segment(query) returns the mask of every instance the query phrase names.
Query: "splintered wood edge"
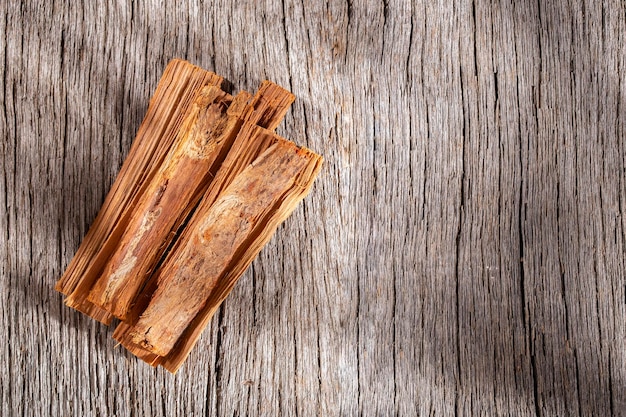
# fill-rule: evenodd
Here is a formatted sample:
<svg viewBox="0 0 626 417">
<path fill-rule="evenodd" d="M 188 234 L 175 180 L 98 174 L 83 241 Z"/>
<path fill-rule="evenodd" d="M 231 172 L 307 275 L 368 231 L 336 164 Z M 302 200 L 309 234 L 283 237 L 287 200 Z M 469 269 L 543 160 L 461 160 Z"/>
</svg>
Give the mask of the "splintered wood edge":
<svg viewBox="0 0 626 417">
<path fill-rule="evenodd" d="M 254 97 L 252 102 L 253 110 L 250 115 L 247 116 L 246 120 L 263 128 L 270 130 L 275 130 L 276 128 L 284 118 L 291 105 L 295 100 L 295 95 L 278 85 L 265 79 L 261 84 L 257 92 Z"/>
</svg>

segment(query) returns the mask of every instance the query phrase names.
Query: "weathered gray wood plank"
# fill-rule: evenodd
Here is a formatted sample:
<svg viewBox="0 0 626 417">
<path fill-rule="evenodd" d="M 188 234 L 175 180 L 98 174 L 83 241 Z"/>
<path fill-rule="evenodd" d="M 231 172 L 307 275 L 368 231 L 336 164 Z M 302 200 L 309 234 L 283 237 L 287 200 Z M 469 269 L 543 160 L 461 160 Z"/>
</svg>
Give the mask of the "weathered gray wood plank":
<svg viewBox="0 0 626 417">
<path fill-rule="evenodd" d="M 58 2 L 0 0 L 0 137 L 0 331 L 6 337 L 0 349 L 1 415 L 132 416 L 189 415 L 625 415 L 626 407 L 626 4 L 620 0 L 404 2 L 271 2 L 244 4 L 216 1 Z M 299 97 L 278 132 L 325 155 L 327 163 L 312 193 L 267 246 L 218 313 L 185 366 L 176 376 L 148 367 L 114 345 L 110 330 L 63 306 L 53 287 L 92 221 L 129 148 L 166 62 L 178 56 L 226 76 L 234 89 L 254 90 L 265 77 L 286 86 Z"/>
</svg>

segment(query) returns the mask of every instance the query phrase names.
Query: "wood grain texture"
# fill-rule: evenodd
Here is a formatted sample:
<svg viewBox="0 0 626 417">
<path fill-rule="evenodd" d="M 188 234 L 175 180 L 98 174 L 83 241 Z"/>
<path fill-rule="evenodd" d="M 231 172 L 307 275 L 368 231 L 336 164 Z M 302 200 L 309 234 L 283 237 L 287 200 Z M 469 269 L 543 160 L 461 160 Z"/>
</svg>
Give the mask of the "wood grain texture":
<svg viewBox="0 0 626 417">
<path fill-rule="evenodd" d="M 249 4 L 205 1 L 65 2 L 0 0 L 0 137 L 0 330 L 5 341 L 0 348 L 0 414 L 85 416 L 238 415 L 603 415 L 626 415 L 626 4 L 619 0 L 402 2 L 262 2 Z M 327 160 L 311 194 L 284 224 L 225 302 L 178 375 L 153 369 L 115 346 L 110 329 L 64 306 L 54 286 L 92 222 L 127 153 L 166 62 L 178 56 L 224 76 L 236 90 L 254 90 L 264 78 L 289 88 L 298 98 L 277 133 L 318 151 Z"/>
</svg>

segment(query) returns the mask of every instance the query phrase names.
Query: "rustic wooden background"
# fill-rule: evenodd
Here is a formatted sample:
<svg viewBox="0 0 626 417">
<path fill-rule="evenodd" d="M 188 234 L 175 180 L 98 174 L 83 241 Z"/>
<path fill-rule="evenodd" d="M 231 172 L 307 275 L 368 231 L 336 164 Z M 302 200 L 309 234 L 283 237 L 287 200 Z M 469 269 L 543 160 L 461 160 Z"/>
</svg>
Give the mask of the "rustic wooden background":
<svg viewBox="0 0 626 417">
<path fill-rule="evenodd" d="M 381 2 L 305 2 L 117 1 L 81 2 L 1 0 L 0 5 L 0 153 L 1 416 L 328 415 L 434 415 L 591 416 L 626 415 L 626 1 L 509 0 Z M 53 286 L 77 248 L 122 163 L 166 62 L 178 56 L 226 76 L 234 90 L 255 88 L 266 77 L 292 90 L 299 98 L 278 132 L 322 153 L 328 161 L 310 197 L 281 228 L 228 298 L 183 369 L 176 376 L 148 367 L 114 344 L 111 330 L 63 306 Z"/>
</svg>

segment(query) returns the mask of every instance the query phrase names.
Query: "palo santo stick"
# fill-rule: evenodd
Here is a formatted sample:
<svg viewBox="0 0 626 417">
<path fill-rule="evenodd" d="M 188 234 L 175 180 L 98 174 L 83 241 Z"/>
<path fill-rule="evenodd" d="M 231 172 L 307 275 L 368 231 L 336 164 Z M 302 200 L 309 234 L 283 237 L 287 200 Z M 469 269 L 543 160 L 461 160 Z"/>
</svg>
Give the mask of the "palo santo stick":
<svg viewBox="0 0 626 417">
<path fill-rule="evenodd" d="M 140 317 L 131 334 L 134 342 L 160 356 L 167 355 L 185 330 L 203 307 L 222 278 L 228 274 L 228 266 L 250 250 L 249 244 L 256 241 L 256 234 L 260 235 L 263 243 L 268 240 L 275 229 L 274 223 L 269 221 L 274 214 L 281 218 L 296 207 L 292 204 L 281 211 L 275 212 L 292 188 L 303 188 L 297 180 L 304 173 L 318 170 L 320 157 L 307 150 L 297 148 L 293 143 L 283 140 L 273 145 L 238 176 L 216 201 L 206 213 L 195 212 L 199 219 L 189 241 L 183 243 L 162 270 L 161 280 L 147 308 Z M 263 245 L 251 249 L 255 256 Z M 252 259 L 245 258 L 246 267 Z M 267 224 L 274 227 L 268 230 Z"/>
<path fill-rule="evenodd" d="M 200 95 L 211 92 L 220 98 L 210 112 L 198 103 L 189 111 L 190 101 L 202 85 L 221 84 L 222 78 L 181 61 L 172 61 L 161 80 L 123 168 L 88 234 L 56 288 L 68 296 L 66 303 L 108 324 L 114 313 L 124 320 L 115 333 L 131 351 L 153 365 L 161 363 L 173 373 L 181 365 L 214 312 L 263 245 L 308 191 L 321 165 L 321 157 L 273 135 L 261 128 L 274 129 L 284 116 L 295 97 L 273 83 L 264 82 L 254 100 L 240 99 L 241 106 L 231 106 L 224 118 L 223 111 L 232 97 L 218 89 L 207 89 Z M 198 215 L 173 248 L 174 256 L 163 261 L 165 266 L 176 261 L 197 274 L 199 262 L 175 257 L 191 243 L 203 238 L 210 252 L 193 252 L 210 259 L 213 276 L 204 284 L 188 274 L 177 277 L 200 294 L 193 293 L 191 308 L 183 311 L 180 325 L 174 323 L 176 336 L 150 333 L 152 326 L 145 328 L 145 321 L 155 319 L 157 329 L 164 323 L 150 312 L 164 302 L 162 292 L 176 288 L 177 282 L 168 277 L 157 280 L 160 274 L 150 275 L 159 258 L 193 208 L 197 199 L 217 171 L 216 186 L 206 193 Z M 247 120 L 244 136 L 248 139 L 261 138 L 254 142 L 236 142 L 238 148 L 229 154 L 229 142 L 235 137 L 236 127 L 230 131 L 225 119 L 239 126 Z M 150 337 L 171 339 L 169 347 L 153 352 L 148 351 Z M 211 141 L 207 131 L 216 130 L 224 143 Z M 173 150 L 172 143 L 179 128 L 187 134 L 180 134 Z M 241 200 L 234 207 L 224 195 Z M 129 310 L 138 291 L 143 287 L 133 309 Z M 218 170 L 226 154 L 231 161 Z M 255 175 L 269 176 L 267 185 Z M 181 125 L 188 112 L 187 123 Z M 184 148 L 180 143 L 192 143 Z M 154 292 L 157 282 L 162 285 Z"/>
<path fill-rule="evenodd" d="M 205 85 L 221 85 L 223 78 L 182 60 L 172 60 L 167 66 L 151 100 L 145 117 L 139 129 L 128 155 L 97 216 L 64 274 L 55 286 L 56 290 L 66 295 L 72 292 L 81 277 L 84 264 L 93 257 L 129 202 L 134 196 L 146 178 L 155 173 L 173 140 L 187 108 L 196 94 L 199 87 Z"/>
<path fill-rule="evenodd" d="M 179 339 L 168 355 L 159 361 L 164 368 L 173 373 L 177 371 L 187 358 L 203 331 L 221 304 L 233 288 L 237 281 L 249 266 L 262 248 L 271 238 L 277 228 L 292 212 L 298 204 L 309 192 L 321 168 L 323 161 L 322 157 L 307 150 L 310 154 L 311 158 L 305 169 L 300 172 L 294 181 L 295 185 L 285 194 L 280 202 L 273 208 L 273 212 L 267 216 L 257 227 L 252 236 L 244 245 L 245 250 L 227 267 L 228 274 L 221 278 L 205 304 Z"/>
<path fill-rule="evenodd" d="M 135 316 L 132 321 L 121 322 L 112 336 L 132 353 L 152 366 L 161 365 L 169 371 L 175 374 L 182 365 L 192 350 L 202 333 L 221 304 L 261 249 L 269 240 L 280 223 L 285 220 L 297 205 L 308 193 L 322 165 L 322 158 L 315 154 L 306 169 L 302 171 L 295 181 L 296 186 L 292 187 L 268 218 L 258 226 L 253 239 L 246 243 L 247 249 L 227 267 L 228 274 L 220 280 L 205 304 L 181 336 L 167 356 L 160 356 L 132 342 L 131 335 L 134 329 L 132 323 L 136 323 L 139 318 L 138 314 L 146 308 L 150 299 L 149 295 L 142 300 L 138 309 L 134 309 Z M 264 143 L 274 144 L 281 138 L 263 131 L 263 135 L 258 139 L 252 136 L 250 141 L 241 141 L 240 145 L 246 143 L 251 147 L 241 149 L 248 149 L 237 156 L 234 144 L 229 157 L 233 156 L 232 161 L 251 158 L 266 145 L 258 146 L 253 150 L 255 144 Z M 192 220 L 179 240 L 186 241 L 189 237 L 189 232 L 196 229 Z M 224 163 L 212 185 L 213 187 L 224 172 L 227 164 L 228 159 Z M 203 203 L 207 202 L 208 195 L 203 199 Z M 198 207 L 199 212 L 204 208 Z M 170 258 L 165 262 L 172 262 Z M 160 269 L 155 275 L 160 274 Z"/>
<path fill-rule="evenodd" d="M 56 290 L 66 295 L 72 294 L 81 282 L 93 280 L 110 254 L 111 246 L 104 242 L 116 242 L 115 235 L 120 235 L 139 196 L 152 176 L 156 173 L 173 142 L 175 135 L 192 100 L 201 86 L 208 85 L 221 85 L 223 79 L 215 74 L 207 71 L 181 60 L 173 60 L 168 65 L 151 100 L 145 117 L 138 131 L 129 153 L 120 171 L 97 216 L 64 274 L 55 286 Z M 88 304 L 80 306 L 80 310 L 103 321 L 111 320 L 109 314 Z M 88 271 L 97 270 L 96 274 Z"/>
<path fill-rule="evenodd" d="M 217 87 L 205 87 L 196 99 L 179 133 L 175 149 L 151 183 L 149 188 L 140 201 L 117 249 L 105 267 L 102 275 L 96 282 L 87 299 L 94 304 L 106 310 L 119 318 L 124 319 L 128 310 L 144 280 L 156 264 L 176 230 L 182 223 L 206 188 L 229 149 L 241 125 L 240 116 L 251 97 L 248 93 L 239 93 L 228 110 L 229 96 Z"/>
</svg>

